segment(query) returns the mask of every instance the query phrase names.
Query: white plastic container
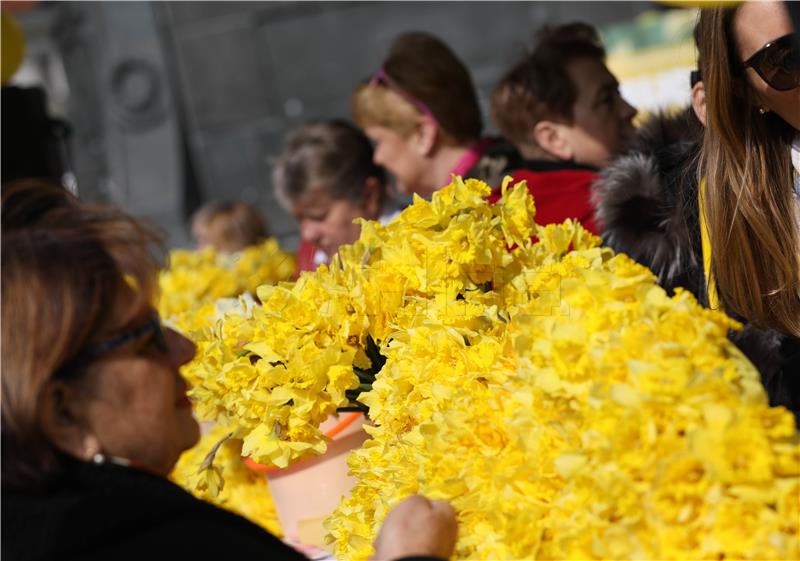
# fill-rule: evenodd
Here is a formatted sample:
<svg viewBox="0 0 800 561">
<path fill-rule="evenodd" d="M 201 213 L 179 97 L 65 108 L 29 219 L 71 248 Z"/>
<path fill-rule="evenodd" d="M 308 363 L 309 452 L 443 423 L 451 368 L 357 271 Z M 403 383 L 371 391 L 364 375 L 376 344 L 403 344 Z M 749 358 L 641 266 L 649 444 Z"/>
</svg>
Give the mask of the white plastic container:
<svg viewBox="0 0 800 561">
<path fill-rule="evenodd" d="M 331 417 L 319 428 L 331 438 L 325 454 L 301 461 L 284 469 L 264 468 L 248 462 L 249 466 L 266 474 L 284 535 L 287 542 L 303 550 L 311 546 L 327 550 L 323 540 L 327 533 L 322 523 L 337 507 L 342 497 L 347 496 L 357 481 L 348 474 L 347 457 L 352 450 L 359 448 L 368 437 L 363 428 L 365 420 L 362 413 L 347 413 Z"/>
</svg>

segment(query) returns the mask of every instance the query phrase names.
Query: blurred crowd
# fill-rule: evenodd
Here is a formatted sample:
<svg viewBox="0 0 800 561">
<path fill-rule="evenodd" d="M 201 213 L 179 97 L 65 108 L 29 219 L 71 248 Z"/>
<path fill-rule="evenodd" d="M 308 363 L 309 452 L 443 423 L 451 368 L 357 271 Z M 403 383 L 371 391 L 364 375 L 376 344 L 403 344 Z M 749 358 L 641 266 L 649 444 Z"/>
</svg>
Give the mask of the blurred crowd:
<svg viewBox="0 0 800 561">
<path fill-rule="evenodd" d="M 771 404 L 786 406 L 800 420 L 800 30 L 794 30 L 797 7 L 775 0 L 701 9 L 694 35 L 699 56 L 691 82 L 691 105 L 679 112 L 653 115 L 634 128 L 637 110 L 623 98 L 596 29 L 583 22 L 541 28 L 531 49 L 504 74 L 491 93 L 491 120 L 501 136 L 487 136 L 471 73 L 448 46 L 432 34 L 413 32 L 398 36 L 371 78 L 353 87 L 351 119 L 307 122 L 288 135 L 272 172 L 276 198 L 299 223 L 298 273 L 328 263 L 339 247 L 359 239 L 359 218 L 388 222 L 399 213 L 409 196 L 429 197 L 457 176 L 482 180 L 494 188 L 490 202 L 500 200 L 505 176 L 528 183 L 540 225 L 576 219 L 607 245 L 650 267 L 666 290 L 689 289 L 704 306 L 723 310 L 746 327 L 730 336 L 760 371 Z M 118 209 L 84 204 L 58 186 L 31 177 L 2 185 L 2 413 L 3 555 L 15 559 L 267 558 L 301 558 L 298 553 L 242 519 L 192 498 L 163 478 L 198 435 L 178 369 L 195 354 L 191 341 L 161 325 L 152 308 L 160 240 L 149 228 Z M 415 496 L 390 514 L 376 543 L 377 559 L 449 558 L 457 528 L 452 510 L 445 504 Z M 239 201 L 206 204 L 191 219 L 196 245 L 233 253 L 267 238 L 270 229 L 257 210 Z"/>
</svg>

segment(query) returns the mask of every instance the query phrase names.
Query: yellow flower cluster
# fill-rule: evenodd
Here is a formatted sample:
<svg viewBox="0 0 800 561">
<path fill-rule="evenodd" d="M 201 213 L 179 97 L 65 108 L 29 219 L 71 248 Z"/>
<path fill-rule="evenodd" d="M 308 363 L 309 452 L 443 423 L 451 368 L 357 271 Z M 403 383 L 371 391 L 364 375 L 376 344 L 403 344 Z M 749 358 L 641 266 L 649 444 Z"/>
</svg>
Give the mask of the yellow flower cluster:
<svg viewBox="0 0 800 561">
<path fill-rule="evenodd" d="M 388 226 L 364 221 L 360 241 L 341 249 L 330 266 L 302 276 L 297 283 L 259 288 L 260 307 L 239 303 L 234 311 L 221 313 L 192 369 L 193 395 L 204 418 L 219 419 L 244 440 L 243 453 L 279 466 L 325 449 L 325 439 L 316 427 L 334 410 L 355 400 L 368 407 L 375 427 L 366 427 L 372 438 L 348 460 L 358 483 L 326 524 L 338 559 L 365 559 L 372 554 L 371 542 L 389 508 L 416 491 L 452 502 L 460 522 L 456 559 L 582 558 L 794 558 L 799 557 L 800 447 L 791 414 L 782 408 L 769 408 L 757 372 L 725 336 L 736 325 L 721 313 L 705 310 L 685 291 L 668 298 L 648 269 L 599 245 L 599 240 L 571 221 L 543 227 L 534 224 L 535 208 L 524 184 L 503 187 L 504 197 L 495 206 L 484 202 L 490 189 L 478 181 L 456 179 L 429 202 L 419 198 Z M 369 342 L 376 344 L 387 360 L 371 385 L 359 384 L 362 371 L 371 369 Z"/>
<path fill-rule="evenodd" d="M 191 449 L 183 453 L 170 476 L 172 481 L 191 492 L 196 497 L 238 514 L 261 526 L 272 534 L 281 537 L 282 533 L 275 508 L 266 479 L 262 475 L 249 470 L 241 460 L 241 440 L 227 439 L 220 445 L 213 456 L 213 461 L 204 466 L 204 461 L 216 445 L 229 434 L 225 427 L 217 426 L 212 429 Z"/>
<path fill-rule="evenodd" d="M 198 357 L 184 368 L 184 375 L 194 384 L 189 394 L 195 403 L 195 411 L 199 418 L 218 421 L 234 429 L 236 436 L 244 439 L 243 453 L 259 463 L 286 467 L 290 461 L 311 454 L 320 454 L 326 450 L 325 439 L 318 427 L 326 418 L 348 402 L 344 391 L 359 384 L 352 368 L 355 350 L 327 344 L 324 331 L 317 334 L 312 329 L 317 325 L 322 328 L 323 318 L 311 319 L 319 310 L 314 307 L 314 291 L 318 293 L 317 304 L 321 305 L 322 291 L 305 276 L 296 286 L 306 288 L 299 294 L 284 286 L 258 288 L 262 306 L 252 306 L 243 301 L 238 308 L 230 309 L 209 329 L 195 334 L 206 338 L 200 339 Z M 298 329 L 286 320 L 277 321 L 282 312 L 298 320 Z"/>
<path fill-rule="evenodd" d="M 254 294 L 258 286 L 289 279 L 294 274 L 296 263 L 294 256 L 282 251 L 275 239 L 271 238 L 233 254 L 220 253 L 209 247 L 199 251 L 175 250 L 170 253 L 169 268 L 162 272 L 159 279 L 160 291 L 158 310 L 162 317 L 170 318 L 190 310 L 199 304 L 213 302 L 219 298 L 234 297 L 246 292 Z"/>
<path fill-rule="evenodd" d="M 215 320 L 231 310 L 255 304 L 252 297 L 259 285 L 290 279 L 296 268 L 295 257 L 280 250 L 276 240 L 269 239 L 234 254 L 219 253 L 210 248 L 199 251 L 176 250 L 170 253 L 169 267 L 160 274 L 158 310 L 167 323 L 188 335 L 198 346 L 197 358 L 183 369 L 183 374 L 192 385 L 198 381 L 191 377 L 197 363 L 212 339 Z M 214 461 L 204 466 L 203 461 L 215 443 L 219 442 L 228 431 L 218 426 L 200 440 L 196 446 L 182 455 L 171 476 L 174 481 L 198 497 L 242 515 L 276 535 L 282 534 L 266 481 L 261 475 L 251 472 L 241 461 L 241 440 L 231 439 L 224 442 L 217 451 Z"/>
<path fill-rule="evenodd" d="M 240 306 L 236 312 L 230 311 L 215 323 L 214 330 L 194 337 L 202 344 L 198 359 L 184 370 L 194 386 L 191 392 L 199 417 L 234 427 L 237 436 L 244 439 L 244 452 L 258 462 L 283 467 L 300 458 L 326 451 L 326 439 L 318 427 L 332 412 L 351 403 L 346 391 L 360 388 L 353 366 L 368 370 L 373 364 L 367 353 L 368 337 L 380 345 L 406 313 L 424 309 L 423 302 L 446 308 L 460 291 L 481 292 L 496 270 L 513 261 L 505 247 L 506 241 L 523 241 L 530 235 L 532 203 L 522 191 L 510 199 L 518 206 L 485 204 L 488 187 L 478 182 L 457 182 L 431 203 L 421 199 L 401 214 L 400 218 L 387 226 L 364 221 L 360 240 L 341 249 L 330 267 L 323 266 L 313 273 L 304 273 L 296 283 L 260 287 L 257 292 L 261 306 Z M 459 216 L 451 216 L 454 206 L 460 207 Z M 399 244 L 386 243 L 394 238 Z"/>
<path fill-rule="evenodd" d="M 501 338 L 442 324 L 421 325 L 406 331 L 385 348 L 388 359 L 371 392 L 364 397 L 376 426 L 366 428 L 373 438 L 351 456 L 348 462 L 359 483 L 327 523 L 339 559 L 366 559 L 372 552 L 371 543 L 380 522 L 392 506 L 413 492 L 450 501 L 459 513 L 458 559 L 632 559 L 792 559 L 799 555 L 798 542 L 800 453 L 792 415 L 785 410 L 768 408 L 756 373 L 725 338 L 726 318 L 702 310 L 687 292 L 670 299 L 652 283 L 650 275 L 623 256 L 577 250 L 597 258 L 588 268 L 578 260 L 565 258 L 560 292 L 565 309 L 544 315 L 533 309 L 515 315 Z"/>
</svg>

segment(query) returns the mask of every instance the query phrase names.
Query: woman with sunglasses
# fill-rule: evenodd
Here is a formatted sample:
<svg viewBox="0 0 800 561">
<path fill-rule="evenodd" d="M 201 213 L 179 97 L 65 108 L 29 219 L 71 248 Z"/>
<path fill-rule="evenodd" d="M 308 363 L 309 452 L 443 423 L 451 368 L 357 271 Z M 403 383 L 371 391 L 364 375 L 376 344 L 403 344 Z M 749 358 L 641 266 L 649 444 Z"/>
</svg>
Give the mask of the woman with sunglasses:
<svg viewBox="0 0 800 561">
<path fill-rule="evenodd" d="M 699 198 L 701 229 L 709 305 L 726 309 L 732 315 L 750 324 L 748 338 L 741 346 L 755 348 L 769 366 L 760 370 L 772 402 L 792 408 L 800 421 L 800 232 L 800 196 L 797 189 L 800 164 L 800 49 L 784 2 L 747 2 L 734 7 L 701 10 L 697 35 L 706 102 L 706 125 L 700 157 L 700 173 L 705 177 Z"/>
<path fill-rule="evenodd" d="M 49 186 L 29 182 L 22 191 L 4 192 L 2 247 L 2 497 L 2 557 L 9 559 L 305 559 L 301 555 L 247 520 L 192 497 L 166 478 L 182 452 L 195 444 L 199 433 L 179 368 L 193 358 L 195 346 L 180 334 L 161 325 L 153 310 L 159 240 L 150 230 L 114 209 L 85 207 Z M 377 556 L 384 559 L 418 556 L 449 557 L 455 540 L 455 517 L 447 504 L 414 496 L 389 514 L 376 544 Z"/>
<path fill-rule="evenodd" d="M 388 170 L 395 178 L 398 190 L 407 195 L 414 193 L 426 197 L 449 183 L 452 174 L 484 180 L 491 185 L 499 185 L 505 171 L 519 159 L 516 149 L 508 142 L 498 138 L 481 138 L 483 122 L 476 92 L 467 69 L 450 48 L 437 38 L 427 33 L 411 32 L 397 37 L 392 44 L 388 57 L 372 78 L 356 88 L 351 99 L 354 119 L 374 144 L 374 162 Z"/>
</svg>

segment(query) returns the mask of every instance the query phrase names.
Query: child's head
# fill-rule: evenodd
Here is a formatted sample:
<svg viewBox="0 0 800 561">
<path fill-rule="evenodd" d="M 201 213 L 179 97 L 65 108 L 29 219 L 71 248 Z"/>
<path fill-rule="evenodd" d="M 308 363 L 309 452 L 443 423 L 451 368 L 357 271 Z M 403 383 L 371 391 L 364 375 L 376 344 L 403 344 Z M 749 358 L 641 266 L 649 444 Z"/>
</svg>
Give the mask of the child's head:
<svg viewBox="0 0 800 561">
<path fill-rule="evenodd" d="M 242 202 L 213 202 L 205 205 L 196 211 L 192 219 L 192 234 L 199 250 L 209 245 L 220 251 L 230 253 L 241 250 L 248 246 L 256 244 L 269 236 L 268 227 L 260 214 L 254 207 Z"/>
<path fill-rule="evenodd" d="M 419 31 L 401 35 L 395 39 L 383 64 L 370 81 L 359 86 L 353 93 L 352 104 L 354 119 L 375 145 L 375 161 L 391 172 L 397 178 L 399 189 L 406 193 L 423 192 L 431 181 L 429 167 L 443 146 L 469 146 L 481 136 L 482 118 L 475 90 L 467 69 L 447 45 L 434 36 Z"/>
<path fill-rule="evenodd" d="M 386 196 L 385 172 L 373 162 L 372 146 L 364 134 L 355 127 L 343 121 L 333 120 L 307 123 L 290 133 L 274 167 L 273 180 L 276 196 L 283 207 L 299 220 L 301 239 L 318 247 L 331 257 L 341 245 L 352 243 L 358 239 L 360 227 L 352 221 L 357 218 L 378 219 Z"/>
<path fill-rule="evenodd" d="M 594 28 L 588 24 L 574 23 L 541 30 L 533 52 L 512 68 L 494 89 L 491 102 L 493 119 L 499 130 L 513 143 L 526 158 L 568 161 L 600 168 L 605 166 L 624 146 L 634 129 L 631 122 L 637 111 L 620 96 L 617 81 L 605 65 L 605 51 Z"/>
</svg>

